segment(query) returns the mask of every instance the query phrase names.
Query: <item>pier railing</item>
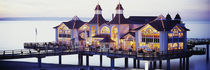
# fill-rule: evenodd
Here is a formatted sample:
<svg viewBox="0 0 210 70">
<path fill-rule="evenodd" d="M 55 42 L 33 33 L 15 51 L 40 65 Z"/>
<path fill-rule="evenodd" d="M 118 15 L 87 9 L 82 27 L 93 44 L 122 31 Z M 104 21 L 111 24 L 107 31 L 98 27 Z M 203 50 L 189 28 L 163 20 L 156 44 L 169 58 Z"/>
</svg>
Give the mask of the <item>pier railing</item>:
<svg viewBox="0 0 210 70">
<path fill-rule="evenodd" d="M 199 45 L 206 44 L 210 44 L 210 38 L 188 38 L 187 40 L 187 44 L 190 45 Z"/>
<path fill-rule="evenodd" d="M 40 50 L 41 49 L 37 48 L 38 50 L 31 49 L 17 50 L 9 50 L 3 51 L 5 50 L 0 50 L 0 59 L 4 59 L 7 58 L 11 59 L 16 58 L 20 58 L 35 57 L 39 57 L 41 55 L 43 57 L 48 56 L 65 55 L 73 54 L 77 54 L 81 53 L 79 54 L 96 55 L 105 55 L 109 56 L 124 57 L 142 58 L 165 58 L 170 56 L 171 57 L 176 57 L 185 55 L 200 54 L 205 54 L 205 48 L 195 48 L 184 51 L 185 50 L 172 50 L 167 52 L 169 53 L 164 53 L 160 51 L 161 52 L 154 52 L 140 53 L 137 51 L 129 51 L 121 50 L 123 51 L 115 50 L 106 50 L 106 51 L 99 49 L 83 48 L 65 48 L 58 47 L 58 48 L 51 49 L 53 48 L 50 49 L 52 50 L 47 49 L 43 50 L 44 49 Z M 40 45 L 39 47 L 41 47 Z"/>
<path fill-rule="evenodd" d="M 64 55 L 73 54 L 79 54 L 81 53 L 94 55 L 96 54 L 101 55 L 116 56 L 123 57 L 121 56 L 143 57 L 163 57 L 177 55 L 182 55 L 183 53 L 190 54 L 205 54 L 206 50 L 205 48 L 194 48 L 192 47 L 187 50 L 171 50 L 167 52 L 169 53 L 164 53 L 160 51 L 158 52 L 142 52 L 130 50 L 114 50 L 116 49 L 110 50 L 103 50 L 99 48 L 84 47 L 76 46 L 78 47 L 72 46 L 70 46 L 65 44 L 61 44 L 54 42 L 32 42 L 28 43 L 24 43 L 24 48 L 26 48 L 27 49 L 13 50 L 0 50 L 0 58 L 5 57 L 12 57 L 10 56 L 20 57 L 24 56 L 25 57 L 35 57 L 39 55 L 46 56 Z M 190 45 L 207 44 L 205 43 L 209 44 L 210 39 L 201 39 L 189 38 L 187 42 L 189 42 L 186 44 Z M 30 50 L 25 50 L 28 49 Z"/>
</svg>

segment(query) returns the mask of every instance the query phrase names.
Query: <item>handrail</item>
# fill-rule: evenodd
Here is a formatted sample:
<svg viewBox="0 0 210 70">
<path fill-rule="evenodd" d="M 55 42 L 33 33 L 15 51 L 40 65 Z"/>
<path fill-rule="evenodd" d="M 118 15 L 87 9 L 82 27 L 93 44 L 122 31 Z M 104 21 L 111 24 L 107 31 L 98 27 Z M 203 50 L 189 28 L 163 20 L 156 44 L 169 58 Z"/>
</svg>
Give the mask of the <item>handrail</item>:
<svg viewBox="0 0 210 70">
<path fill-rule="evenodd" d="M 191 53 L 196 52 L 205 52 L 205 48 L 195 48 L 184 51 L 185 50 L 178 50 L 168 51 L 168 53 L 163 53 L 162 51 L 156 52 L 144 53 L 140 53 L 137 51 L 127 51 L 123 50 L 121 51 L 117 50 L 119 51 L 115 50 L 109 50 L 105 51 L 98 49 L 94 48 L 90 49 L 92 48 L 88 48 L 89 50 L 84 49 L 86 48 L 69 48 L 57 47 L 59 48 L 54 48 L 54 50 L 51 50 L 51 51 L 47 49 L 43 50 L 31 51 L 31 49 L 25 50 L 0 50 L 0 56 L 8 56 L 12 55 L 13 57 L 16 56 L 28 56 L 26 55 L 30 56 L 40 54 L 38 55 L 43 55 L 47 56 L 49 54 L 61 54 L 75 52 L 85 52 L 100 53 L 105 54 L 120 55 L 124 55 L 140 57 L 159 57 L 166 56 L 175 55 L 179 55 L 183 53 L 184 52 L 189 53 L 193 52 Z"/>
</svg>

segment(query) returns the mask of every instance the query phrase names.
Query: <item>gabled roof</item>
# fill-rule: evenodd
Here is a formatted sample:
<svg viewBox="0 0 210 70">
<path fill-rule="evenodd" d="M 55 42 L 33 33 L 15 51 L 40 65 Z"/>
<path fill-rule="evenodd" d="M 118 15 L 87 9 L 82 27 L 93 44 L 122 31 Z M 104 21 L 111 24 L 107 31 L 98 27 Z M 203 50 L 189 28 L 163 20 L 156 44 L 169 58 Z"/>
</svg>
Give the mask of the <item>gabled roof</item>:
<svg viewBox="0 0 210 70">
<path fill-rule="evenodd" d="M 56 29 L 61 25 L 56 25 L 58 26 L 56 26 L 52 28 Z"/>
<path fill-rule="evenodd" d="M 84 22 L 82 21 L 76 16 L 72 18 L 73 19 L 67 22 L 61 22 L 64 24 L 70 29 L 76 28 L 77 30 L 79 28 L 87 22 Z M 54 27 L 52 27 L 56 29 L 57 28 L 62 24 L 59 25 Z"/>
<path fill-rule="evenodd" d="M 109 22 L 105 20 L 101 14 L 95 14 L 93 18 L 87 23 L 90 24 L 97 24 L 102 25 L 104 23 Z"/>
<path fill-rule="evenodd" d="M 104 39 L 99 42 L 106 42 L 104 43 L 112 42 L 116 42 L 109 37 L 105 37 Z"/>
<path fill-rule="evenodd" d="M 135 29 L 135 30 L 139 30 L 147 24 L 143 24 L 143 25 Z"/>
<path fill-rule="evenodd" d="M 150 23 L 148 23 L 158 31 L 169 31 L 175 26 L 178 24 L 180 24 L 180 22 L 172 20 L 156 20 L 154 21 Z"/>
<path fill-rule="evenodd" d="M 191 31 L 189 29 L 180 24 L 178 24 L 176 25 L 185 31 Z"/>
<path fill-rule="evenodd" d="M 133 36 L 134 38 L 135 36 L 135 32 L 129 32 L 125 34 L 119 39 L 124 39 L 125 36 L 129 34 Z"/>
<path fill-rule="evenodd" d="M 70 29 L 74 29 L 72 28 L 78 29 L 79 28 L 87 22 L 85 22 L 81 21 L 76 15 L 75 17 L 73 17 L 71 21 L 66 22 L 62 22 Z"/>
<path fill-rule="evenodd" d="M 153 20 L 157 18 L 157 16 L 130 16 L 128 19 L 128 21 L 134 24 L 144 24 L 148 23 Z"/>
<path fill-rule="evenodd" d="M 111 24 L 129 24 L 130 22 L 126 19 L 125 18 L 123 14 L 116 14 L 114 18 L 108 23 Z"/>
</svg>

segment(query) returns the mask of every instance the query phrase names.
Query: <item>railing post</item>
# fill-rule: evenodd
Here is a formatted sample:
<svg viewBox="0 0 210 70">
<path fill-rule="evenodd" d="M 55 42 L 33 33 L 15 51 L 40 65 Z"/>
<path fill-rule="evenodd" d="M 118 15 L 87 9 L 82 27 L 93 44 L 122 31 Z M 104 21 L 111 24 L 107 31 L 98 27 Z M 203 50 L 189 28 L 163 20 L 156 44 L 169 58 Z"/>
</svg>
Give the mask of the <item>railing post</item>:
<svg viewBox="0 0 210 70">
<path fill-rule="evenodd" d="M 31 50 L 29 48 L 29 54 L 31 54 Z"/>
<path fill-rule="evenodd" d="M 21 55 L 23 55 L 23 51 L 21 49 Z"/>
<path fill-rule="evenodd" d="M 14 50 L 12 50 L 12 56 L 14 56 Z"/>
<path fill-rule="evenodd" d="M 5 55 L 5 51 L 3 51 L 3 57 Z"/>
</svg>

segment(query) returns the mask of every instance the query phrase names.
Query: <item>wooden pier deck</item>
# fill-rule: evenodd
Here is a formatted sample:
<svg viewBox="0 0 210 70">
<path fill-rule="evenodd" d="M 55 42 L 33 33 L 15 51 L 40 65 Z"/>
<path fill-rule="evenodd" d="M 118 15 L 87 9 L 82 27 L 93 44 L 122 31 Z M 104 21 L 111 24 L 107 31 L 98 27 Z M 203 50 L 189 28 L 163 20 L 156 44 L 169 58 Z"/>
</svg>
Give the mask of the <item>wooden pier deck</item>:
<svg viewBox="0 0 210 70">
<path fill-rule="evenodd" d="M 40 57 L 54 56 L 63 55 L 81 54 L 84 55 L 104 55 L 108 57 L 123 58 L 121 57 L 130 58 L 134 58 L 142 60 L 152 60 L 165 59 L 170 58 L 170 59 L 187 56 L 196 55 L 200 55 L 205 54 L 205 49 L 203 48 L 198 48 L 196 49 L 191 49 L 187 51 L 178 50 L 176 51 L 170 51 L 166 54 L 153 52 L 154 53 L 140 53 L 133 51 L 135 52 L 121 51 L 108 51 L 92 50 L 88 50 L 76 49 L 60 50 L 57 49 L 53 50 L 47 50 L 35 51 L 35 50 L 33 51 L 29 49 L 27 50 L 14 50 L 0 51 L 0 59 L 12 59 L 23 58 Z"/>
<path fill-rule="evenodd" d="M 69 48 L 64 45 L 58 45 L 51 43 L 25 43 L 23 47 L 27 49 L 11 50 L 0 50 L 0 59 L 13 59 L 26 58 L 30 58 L 34 57 L 38 58 L 38 63 L 40 68 L 41 66 L 41 58 L 43 58 L 49 56 L 59 56 L 59 64 L 61 64 L 61 60 L 62 60 L 61 56 L 63 55 L 67 55 L 78 54 L 78 64 L 81 65 L 82 65 L 83 59 L 82 55 L 83 56 L 88 56 L 88 57 L 86 57 L 87 63 L 86 65 L 89 65 L 89 60 L 89 56 L 95 55 L 100 55 L 100 66 L 102 66 L 102 55 L 109 57 L 111 60 L 111 67 L 114 67 L 114 59 L 119 58 L 125 58 L 125 63 L 125 67 L 129 67 L 128 66 L 126 63 L 128 63 L 128 58 L 132 58 L 139 61 L 140 60 L 155 61 L 153 62 L 160 61 L 159 63 L 162 63 L 162 60 L 169 60 L 169 66 L 170 64 L 170 59 L 175 59 L 180 58 L 180 60 L 186 58 L 190 59 L 188 58 L 193 55 L 203 55 L 206 53 L 208 54 L 208 50 L 210 39 L 188 39 L 187 45 L 188 43 L 188 49 L 184 51 L 185 50 L 176 50 L 168 51 L 168 53 L 156 52 L 144 53 L 140 53 L 137 51 L 119 51 L 113 50 L 103 51 L 99 49 L 93 48 Z M 195 47 L 195 45 L 203 45 L 206 44 L 208 49 Z M 208 59 L 208 55 L 207 56 L 207 61 Z M 136 67 L 136 63 L 134 63 L 135 65 Z"/>
</svg>

